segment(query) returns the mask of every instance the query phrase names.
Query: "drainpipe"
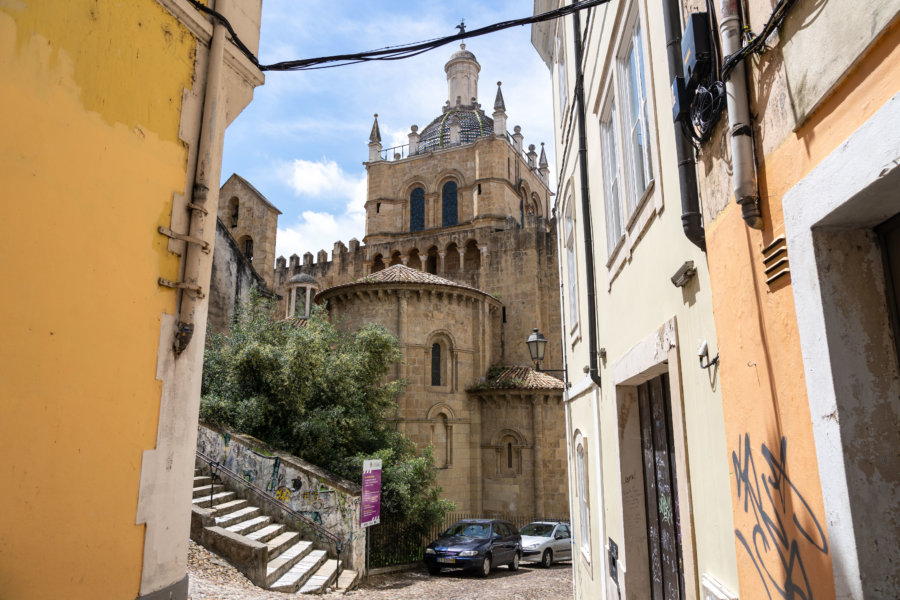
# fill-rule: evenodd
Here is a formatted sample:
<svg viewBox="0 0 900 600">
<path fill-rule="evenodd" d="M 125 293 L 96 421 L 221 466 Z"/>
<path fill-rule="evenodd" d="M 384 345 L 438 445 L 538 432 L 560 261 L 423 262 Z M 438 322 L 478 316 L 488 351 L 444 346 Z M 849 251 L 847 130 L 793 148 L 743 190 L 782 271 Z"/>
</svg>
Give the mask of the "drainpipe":
<svg viewBox="0 0 900 600">
<path fill-rule="evenodd" d="M 699 203 L 696 168 L 692 145 L 688 139 L 680 122 L 676 122 L 674 126 L 675 136 L 676 156 L 679 176 L 683 231 L 686 237 L 701 250 L 706 251 L 705 235 Z M 681 54 L 681 46 L 682 32 L 679 14 L 680 6 L 679 0 L 663 0 L 663 14 L 665 26 L 667 55 L 670 81 L 684 75 Z"/>
<path fill-rule="evenodd" d="M 204 233 L 209 213 L 206 206 L 210 190 L 210 171 L 214 170 L 212 151 L 219 133 L 218 106 L 221 86 L 224 51 L 227 33 L 226 27 L 216 19 L 208 57 L 206 85 L 198 146 L 198 159 L 191 200 L 187 207 L 191 210 L 189 236 L 194 239 L 205 239 Z M 203 250 L 197 243 L 188 243 L 185 253 L 184 270 L 180 315 L 175 338 L 175 354 L 180 356 L 192 339 L 198 310 L 205 295 L 200 284 L 199 277 L 203 260 Z M 216 0 L 215 7 L 218 13 L 227 15 L 226 0 Z"/>
<path fill-rule="evenodd" d="M 582 59 L 583 53 L 579 11 L 572 13 L 573 20 L 576 78 L 575 91 L 577 110 L 579 171 L 581 183 L 582 217 L 584 233 L 584 251 L 586 267 L 586 278 L 588 314 L 589 370 L 589 376 L 596 386 L 601 387 L 601 378 L 598 366 L 597 331 L 597 320 L 594 259 L 591 218 L 591 210 L 588 177 L 583 78 Z"/>
<path fill-rule="evenodd" d="M 744 61 L 739 61 L 725 83 L 732 158 L 734 190 L 735 199 L 742 206 L 742 216 L 749 227 L 762 230 L 763 226 L 760 210 L 752 132 L 750 123 L 749 102 L 746 80 L 746 66 Z M 731 56 L 742 48 L 740 14 L 737 0 L 720 0 L 720 30 L 724 56 Z"/>
</svg>

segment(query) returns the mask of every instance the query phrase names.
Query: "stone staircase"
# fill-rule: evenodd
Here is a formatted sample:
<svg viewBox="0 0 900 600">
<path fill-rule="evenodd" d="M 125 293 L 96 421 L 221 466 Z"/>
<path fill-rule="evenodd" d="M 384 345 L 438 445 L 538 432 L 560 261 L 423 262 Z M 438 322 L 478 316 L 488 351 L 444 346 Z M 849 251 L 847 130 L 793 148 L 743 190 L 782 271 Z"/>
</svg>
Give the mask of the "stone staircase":
<svg viewBox="0 0 900 600">
<path fill-rule="evenodd" d="M 295 594 L 319 594 L 335 589 L 348 591 L 356 586 L 359 578 L 356 572 L 343 569 L 340 560 L 329 559 L 325 550 L 314 549 L 312 542 L 301 539 L 300 533 L 274 521 L 259 508 L 240 498 L 220 484 L 213 484 L 211 477 L 201 474 L 199 469 L 195 471 L 192 507 L 192 538 L 229 561 L 256 585 L 274 591 Z"/>
</svg>

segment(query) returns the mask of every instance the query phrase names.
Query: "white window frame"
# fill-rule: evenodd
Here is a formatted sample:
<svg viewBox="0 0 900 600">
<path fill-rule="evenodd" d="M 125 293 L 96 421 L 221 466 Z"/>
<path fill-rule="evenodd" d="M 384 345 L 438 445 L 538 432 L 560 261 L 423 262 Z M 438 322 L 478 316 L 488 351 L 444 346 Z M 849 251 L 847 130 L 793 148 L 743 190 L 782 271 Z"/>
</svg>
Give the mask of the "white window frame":
<svg viewBox="0 0 900 600">
<path fill-rule="evenodd" d="M 603 183 L 606 221 L 608 286 L 610 287 L 655 215 L 663 209 L 663 199 L 656 181 L 658 170 L 658 148 L 651 72 L 647 53 L 646 22 L 638 2 L 631 2 L 624 12 L 626 16 L 610 44 L 615 60 L 610 61 L 603 76 L 605 82 L 595 107 L 600 132 L 602 161 L 604 166 Z M 637 119 L 630 119 L 629 103 L 631 99 L 627 66 L 635 44 L 639 44 L 641 77 L 636 79 L 641 96 L 640 113 Z M 639 171 L 632 142 L 635 122 L 640 129 L 643 141 Z M 603 137 L 612 128 L 615 156 L 608 157 L 610 141 Z M 609 207 L 609 198 L 614 195 L 618 196 L 618 204 Z M 615 181 L 609 182 L 608 169 L 615 169 Z M 612 194 L 613 183 L 617 183 L 618 193 Z M 640 175 L 644 178 L 643 190 L 640 184 Z"/>
<path fill-rule="evenodd" d="M 578 331 L 580 322 L 580 305 L 578 293 L 578 271 L 576 246 L 577 236 L 575 219 L 574 198 L 573 194 L 569 192 L 566 199 L 566 203 L 563 209 L 563 240 L 567 254 L 566 283 L 566 292 L 569 296 L 569 336 L 574 340 Z"/>
<path fill-rule="evenodd" d="M 576 490 L 575 491 L 578 501 L 579 512 L 578 545 L 584 559 L 590 564 L 591 558 L 590 509 L 590 502 L 589 495 L 590 491 L 587 477 L 588 471 L 588 456 L 587 441 L 580 432 L 576 432 L 574 445 L 575 451 Z"/>
<path fill-rule="evenodd" d="M 556 46 L 554 59 L 557 84 L 559 115 L 559 125 L 562 126 L 565 122 L 568 106 L 568 89 L 566 51 L 564 28 L 564 19 L 557 19 L 556 42 Z"/>
</svg>

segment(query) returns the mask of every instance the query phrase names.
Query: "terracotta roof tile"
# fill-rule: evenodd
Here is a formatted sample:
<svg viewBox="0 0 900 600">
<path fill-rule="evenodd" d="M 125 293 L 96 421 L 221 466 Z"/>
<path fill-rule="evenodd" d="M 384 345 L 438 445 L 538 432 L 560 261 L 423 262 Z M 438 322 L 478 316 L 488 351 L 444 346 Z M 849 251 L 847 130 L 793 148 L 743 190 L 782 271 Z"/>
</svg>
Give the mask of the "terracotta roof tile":
<svg viewBox="0 0 900 600">
<path fill-rule="evenodd" d="M 318 294 L 317 299 L 327 292 L 337 289 L 364 284 L 391 283 L 426 284 L 454 287 L 477 292 L 481 294 L 493 297 L 482 290 L 463 284 L 458 283 L 429 273 L 398 264 L 381 270 L 351 282 L 331 287 Z"/>
<path fill-rule="evenodd" d="M 530 367 L 524 366 L 514 366 L 503 368 L 496 376 L 476 386 L 475 389 L 490 390 L 517 389 L 533 389 L 564 390 L 564 383 L 559 379 L 546 373 L 539 372 Z"/>
</svg>

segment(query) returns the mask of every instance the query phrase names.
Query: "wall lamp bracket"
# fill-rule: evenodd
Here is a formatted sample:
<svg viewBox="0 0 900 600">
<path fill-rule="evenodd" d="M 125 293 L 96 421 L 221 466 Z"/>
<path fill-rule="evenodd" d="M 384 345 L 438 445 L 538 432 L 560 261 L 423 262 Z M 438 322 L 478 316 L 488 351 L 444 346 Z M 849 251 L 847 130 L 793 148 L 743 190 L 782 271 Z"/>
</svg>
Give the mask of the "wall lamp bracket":
<svg viewBox="0 0 900 600">
<path fill-rule="evenodd" d="M 707 342 L 704 340 L 701 344 L 698 350 L 698 356 L 701 369 L 708 369 L 712 366 L 718 364 L 719 358 L 718 354 L 712 359 L 709 358 L 709 350 Z"/>
<path fill-rule="evenodd" d="M 695 275 L 697 271 L 692 260 L 684 262 L 684 263 L 670 279 L 674 286 L 679 287 L 684 287 Z"/>
</svg>

